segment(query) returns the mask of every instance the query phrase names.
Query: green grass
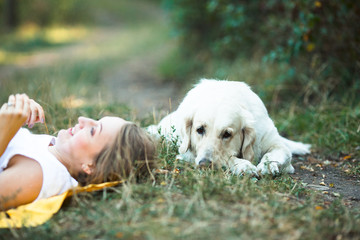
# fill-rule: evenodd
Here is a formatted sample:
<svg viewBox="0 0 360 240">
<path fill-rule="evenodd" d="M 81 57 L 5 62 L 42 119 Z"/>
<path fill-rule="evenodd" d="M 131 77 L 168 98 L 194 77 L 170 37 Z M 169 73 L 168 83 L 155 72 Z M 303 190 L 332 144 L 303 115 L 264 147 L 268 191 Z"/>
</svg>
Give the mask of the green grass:
<svg viewBox="0 0 360 240">
<path fill-rule="evenodd" d="M 327 103 L 320 106 L 310 106 L 303 108 L 294 105 L 289 108 L 293 110 L 286 113 L 284 109 L 280 111 L 280 119 L 277 124 L 280 132 L 286 131 L 288 135 L 294 137 L 299 136 L 306 141 L 314 144 L 314 150 L 326 152 L 331 155 L 342 153 L 356 153 L 356 149 L 359 145 L 360 140 L 360 136 L 357 130 L 359 126 L 360 110 L 360 104 L 354 104 L 349 106 L 336 103 Z M 311 127 L 311 131 L 308 131 L 309 127 Z"/>
<path fill-rule="evenodd" d="M 238 177 L 222 170 L 200 170 L 186 164 L 175 162 L 172 166 L 168 165 L 169 173 L 155 175 L 156 181 L 147 181 L 140 184 L 127 183 L 122 186 L 103 192 L 88 194 L 82 194 L 70 199 L 56 216 L 42 226 L 34 228 L 13 230 L 14 233 L 2 231 L 3 237 L 17 237 L 21 239 L 30 239 L 34 237 L 41 239 L 183 239 L 237 239 L 241 238 L 262 239 L 332 239 L 340 236 L 344 239 L 356 238 L 360 233 L 358 228 L 359 216 L 350 211 L 340 200 L 330 203 L 324 201 L 320 195 L 304 188 L 301 182 L 296 181 L 286 175 L 274 179 L 268 178 L 258 180 L 245 177 Z M 174 146 L 164 144 L 161 150 L 164 157 Z M 169 159 L 162 159 L 162 165 L 166 165 Z M 171 173 L 174 168 L 180 169 L 179 173 Z"/>
<path fill-rule="evenodd" d="M 225 169 L 209 170 L 200 170 L 189 164 L 175 161 L 177 150 L 175 138 L 173 142 L 160 142 L 158 149 L 159 168 L 166 171 L 155 174 L 155 180 L 149 178 L 140 183 L 129 182 L 117 187 L 94 193 L 84 193 L 67 199 L 63 207 L 52 219 L 39 227 L 7 230 L 0 229 L 0 239 L 357 239 L 360 235 L 360 210 L 349 208 L 341 198 L 331 202 L 320 193 L 307 189 L 301 181 L 296 181 L 289 175 L 284 175 L 274 178 L 267 177 L 259 180 L 254 178 L 234 176 Z M 85 49 L 69 58 L 60 58 L 56 63 L 26 69 L 20 68 L 13 71 L 3 65 L 0 71 L 0 101 L 5 102 L 9 93 L 25 92 L 42 104 L 46 112 L 46 119 L 48 130 L 43 125 L 36 125 L 33 131 L 54 134 L 59 130 L 73 125 L 79 115 L 83 115 L 96 118 L 111 114 L 134 120 L 130 110 L 126 105 L 105 101 L 106 90 L 101 87 L 101 76 L 108 69 L 125 61 L 126 57 L 146 55 L 147 51 L 159 48 L 168 41 L 166 26 L 160 23 L 158 18 L 151 22 L 148 17 L 146 24 L 124 25 L 121 31 L 113 33 L 113 37 L 107 39 L 92 46 L 89 51 Z M 351 154 L 355 160 L 360 158 L 357 148 L 360 141 L 358 131 L 360 105 L 351 99 L 340 102 L 329 100 L 317 105 L 301 105 L 297 98 L 285 105 L 281 102 L 282 84 L 271 84 L 271 79 L 284 72 L 288 72 L 287 66 L 262 63 L 256 59 L 239 59 L 232 64 L 212 62 L 200 72 L 191 74 L 188 81 L 184 86 L 201 76 L 247 81 L 265 101 L 280 132 L 294 139 L 312 143 L 317 154 L 330 155 Z M 188 66 L 178 66 L 182 63 L 176 52 L 169 56 L 170 61 L 159 66 L 161 72 L 173 79 L 183 79 L 183 74 L 189 74 Z M 360 176 L 358 160 L 350 163 L 351 175 Z M 48 50 L 48 46 L 38 46 L 29 52 Z M 77 107 L 69 107 L 70 100 L 83 102 Z M 96 28 L 86 28 L 86 36 L 90 36 Z M 151 119 L 139 119 L 141 123 L 151 123 Z M 136 2 L 130 9 L 139 9 Z M 186 64 L 198 61 L 191 58 Z M 77 41 L 85 41 L 85 37 Z"/>
</svg>

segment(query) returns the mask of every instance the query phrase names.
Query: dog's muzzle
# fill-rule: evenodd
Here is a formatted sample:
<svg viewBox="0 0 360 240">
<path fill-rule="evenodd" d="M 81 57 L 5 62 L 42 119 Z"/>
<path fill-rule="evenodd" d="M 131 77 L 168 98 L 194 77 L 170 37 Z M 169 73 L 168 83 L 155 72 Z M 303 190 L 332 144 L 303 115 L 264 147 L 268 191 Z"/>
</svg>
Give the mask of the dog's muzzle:
<svg viewBox="0 0 360 240">
<path fill-rule="evenodd" d="M 200 168 L 207 168 L 212 166 L 212 162 L 208 159 L 206 158 L 204 158 L 200 160 L 198 165 L 199 165 Z"/>
</svg>

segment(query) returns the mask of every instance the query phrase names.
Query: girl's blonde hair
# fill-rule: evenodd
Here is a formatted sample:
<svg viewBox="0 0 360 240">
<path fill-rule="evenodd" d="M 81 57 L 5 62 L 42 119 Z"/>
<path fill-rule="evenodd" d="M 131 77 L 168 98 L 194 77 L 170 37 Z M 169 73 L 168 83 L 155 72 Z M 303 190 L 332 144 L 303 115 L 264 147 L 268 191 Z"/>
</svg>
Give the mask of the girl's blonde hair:
<svg viewBox="0 0 360 240">
<path fill-rule="evenodd" d="M 79 183 L 82 185 L 93 183 L 99 183 L 113 181 L 124 180 L 133 175 L 133 176 L 137 178 L 151 174 L 151 171 L 154 167 L 154 161 L 156 149 L 154 142 L 148 134 L 134 123 L 128 123 L 123 126 L 117 135 L 114 143 L 102 150 L 94 161 L 94 170 L 92 174 L 88 175 L 81 174 L 78 179 Z"/>
</svg>

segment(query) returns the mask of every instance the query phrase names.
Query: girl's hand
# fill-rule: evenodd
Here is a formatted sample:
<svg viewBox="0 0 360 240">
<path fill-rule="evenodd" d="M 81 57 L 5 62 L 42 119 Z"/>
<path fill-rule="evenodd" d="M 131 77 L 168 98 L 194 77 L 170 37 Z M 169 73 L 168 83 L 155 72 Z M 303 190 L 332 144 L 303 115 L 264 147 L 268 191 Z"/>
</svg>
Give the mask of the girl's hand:
<svg viewBox="0 0 360 240">
<path fill-rule="evenodd" d="M 11 95 L 8 100 L 8 103 L 3 104 L 0 110 L 0 156 L 3 154 L 12 138 L 14 137 L 17 132 L 24 124 L 28 124 L 30 128 L 37 122 L 44 122 L 45 119 L 44 112 L 41 106 L 33 100 L 28 98 L 27 94 L 16 94 L 15 96 Z"/>
<path fill-rule="evenodd" d="M 16 96 L 13 95 L 9 96 L 8 103 L 3 104 L 0 110 L 1 121 L 0 123 L 3 131 L 7 130 L 9 130 L 5 132 L 14 132 L 16 133 L 19 128 L 24 125 L 29 115 L 30 115 L 29 100 L 28 96 L 25 94 L 16 94 Z"/>
<path fill-rule="evenodd" d="M 14 137 L 17 132 L 24 124 L 28 124 L 30 128 L 37 122 L 44 122 L 44 113 L 42 107 L 33 100 L 29 99 L 26 94 L 16 94 L 15 96 L 11 95 L 8 100 L 8 103 L 3 104 L 0 110 L 0 156 L 3 154 L 12 138 Z"/>
<path fill-rule="evenodd" d="M 44 123 L 45 119 L 43 108 L 36 102 L 32 99 L 29 99 L 26 94 L 16 94 L 15 96 L 11 95 L 8 100 L 8 103 L 5 103 L 0 110 L 0 114 L 3 122 L 5 120 L 9 126 L 19 129 L 22 125 L 27 124 L 31 129 L 35 123 L 39 122 Z"/>
</svg>

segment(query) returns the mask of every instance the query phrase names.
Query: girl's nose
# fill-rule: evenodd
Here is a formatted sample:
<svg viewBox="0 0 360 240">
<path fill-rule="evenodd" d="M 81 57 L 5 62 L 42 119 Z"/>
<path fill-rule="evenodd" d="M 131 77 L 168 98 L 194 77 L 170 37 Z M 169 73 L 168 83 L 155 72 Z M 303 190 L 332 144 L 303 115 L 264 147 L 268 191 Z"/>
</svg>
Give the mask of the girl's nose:
<svg viewBox="0 0 360 240">
<path fill-rule="evenodd" d="M 86 126 L 87 125 L 96 125 L 96 121 L 90 118 L 84 117 L 82 117 L 82 116 L 78 118 L 79 125 L 82 127 Z"/>
</svg>

